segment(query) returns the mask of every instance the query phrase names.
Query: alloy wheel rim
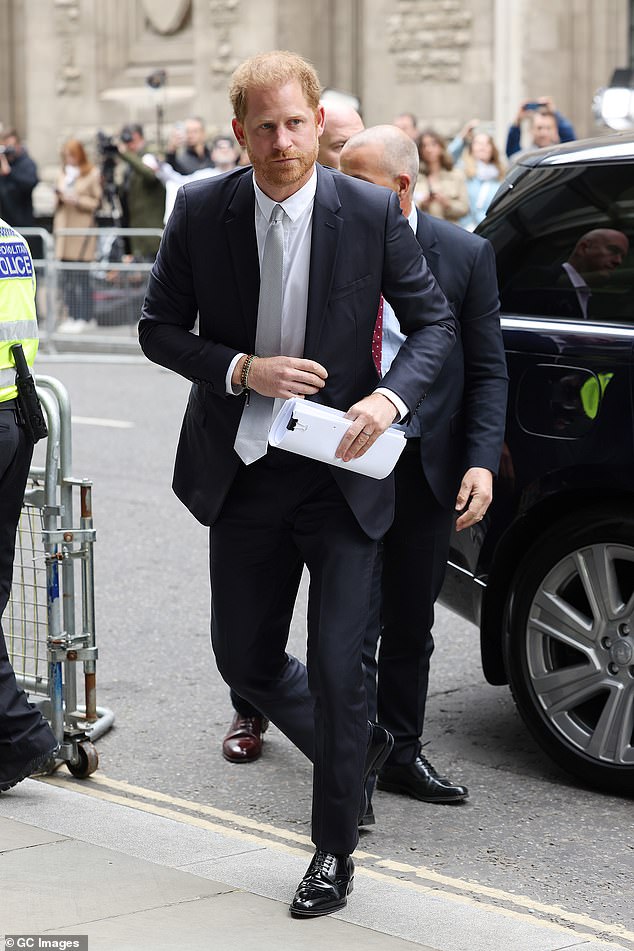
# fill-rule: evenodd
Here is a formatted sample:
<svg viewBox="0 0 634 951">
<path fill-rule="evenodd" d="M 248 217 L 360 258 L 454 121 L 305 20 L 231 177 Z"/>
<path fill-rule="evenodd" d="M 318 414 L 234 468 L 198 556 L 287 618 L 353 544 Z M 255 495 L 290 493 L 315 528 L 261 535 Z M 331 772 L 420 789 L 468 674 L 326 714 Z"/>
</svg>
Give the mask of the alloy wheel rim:
<svg viewBox="0 0 634 951">
<path fill-rule="evenodd" d="M 575 750 L 601 763 L 622 767 L 634 766 L 634 547 L 604 542 L 587 546 L 571 552 L 548 571 L 530 605 L 525 635 L 528 673 L 536 704 L 554 732 Z"/>
</svg>

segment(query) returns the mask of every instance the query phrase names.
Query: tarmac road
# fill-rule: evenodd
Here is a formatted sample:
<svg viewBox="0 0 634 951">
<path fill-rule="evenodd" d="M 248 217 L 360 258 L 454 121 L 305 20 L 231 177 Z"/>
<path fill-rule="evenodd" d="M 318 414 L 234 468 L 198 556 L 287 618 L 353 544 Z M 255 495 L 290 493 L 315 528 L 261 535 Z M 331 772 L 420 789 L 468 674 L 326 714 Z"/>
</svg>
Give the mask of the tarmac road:
<svg viewBox="0 0 634 951">
<path fill-rule="evenodd" d="M 170 491 L 172 461 L 188 387 L 186 381 L 138 358 L 54 357 L 41 356 L 37 371 L 58 377 L 67 387 L 72 400 L 74 475 L 94 480 L 98 665 L 98 704 L 115 710 L 116 728 L 98 741 L 101 770 L 114 789 L 124 781 L 156 795 L 176 810 L 218 809 L 218 821 L 237 827 L 250 823 L 266 836 L 286 835 L 304 842 L 309 833 L 311 778 L 309 763 L 273 727 L 267 734 L 264 754 L 259 763 L 237 766 L 224 762 L 219 747 L 230 717 L 227 689 L 215 671 L 208 634 L 209 598 L 206 530 L 195 522 Z M 367 859 L 401 878 L 430 881 L 481 900 L 569 925 L 588 935 L 634 947 L 632 802 L 578 787 L 540 752 L 523 726 L 507 689 L 487 685 L 481 672 L 476 629 L 441 608 L 437 614 L 425 751 L 439 771 L 469 786 L 471 799 L 462 806 L 434 806 L 378 792 L 375 801 L 377 825 L 363 834 L 359 848 L 369 855 Z M 304 638 L 305 586 L 293 622 L 290 650 L 301 656 Z M 128 790 L 127 794 L 148 802 L 148 794 Z"/>
</svg>

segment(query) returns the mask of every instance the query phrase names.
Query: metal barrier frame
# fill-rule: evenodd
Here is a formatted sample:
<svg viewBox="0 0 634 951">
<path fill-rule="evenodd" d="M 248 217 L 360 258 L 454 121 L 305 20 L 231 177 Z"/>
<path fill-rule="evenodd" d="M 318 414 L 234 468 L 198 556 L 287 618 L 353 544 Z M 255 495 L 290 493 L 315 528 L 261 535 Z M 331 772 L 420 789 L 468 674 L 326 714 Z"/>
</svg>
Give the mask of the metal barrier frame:
<svg viewBox="0 0 634 951">
<path fill-rule="evenodd" d="M 47 634 L 46 645 L 48 678 L 16 673 L 16 678 L 49 719 L 53 732 L 61 745 L 59 756 L 75 776 L 87 776 L 97 768 L 98 756 L 92 742 L 108 730 L 114 722 L 114 712 L 96 705 L 96 663 L 98 655 L 95 632 L 94 571 L 94 545 L 96 538 L 92 514 L 92 482 L 72 477 L 72 445 L 70 400 L 66 390 L 56 378 L 37 375 L 36 383 L 49 428 L 44 466 L 32 466 L 29 476 L 30 487 L 25 494 L 25 503 L 41 511 L 43 524 L 41 549 L 46 568 L 47 610 Z M 83 666 L 85 696 L 83 705 L 78 703 L 77 676 L 80 662 Z M 10 602 L 21 603 L 15 572 Z M 78 488 L 80 499 L 80 518 L 76 527 L 73 509 Z M 81 597 L 81 631 L 76 630 L 77 597 Z M 75 566 L 78 561 L 80 566 L 80 585 L 76 587 Z M 13 636 L 9 625 L 7 641 L 10 648 Z M 11 625 L 11 609 L 6 618 Z"/>
<path fill-rule="evenodd" d="M 57 229 L 53 234 L 41 227 L 21 227 L 15 229 L 26 237 L 37 237 L 41 238 L 45 256 L 34 260 L 36 272 L 43 272 L 46 305 L 45 318 L 40 325 L 42 343 L 53 353 L 56 349 L 56 343 L 60 342 L 61 336 L 57 332 L 59 320 L 59 292 L 60 273 L 66 271 L 86 271 L 94 273 L 104 270 L 128 273 L 150 272 L 153 261 L 104 261 L 97 258 L 89 261 L 58 261 L 55 256 L 55 237 L 60 236 L 109 238 L 144 237 L 162 237 L 163 230 L 159 228 L 121 228 L 113 227 L 71 228 Z M 109 329 L 105 325 L 102 329 L 106 337 Z"/>
</svg>

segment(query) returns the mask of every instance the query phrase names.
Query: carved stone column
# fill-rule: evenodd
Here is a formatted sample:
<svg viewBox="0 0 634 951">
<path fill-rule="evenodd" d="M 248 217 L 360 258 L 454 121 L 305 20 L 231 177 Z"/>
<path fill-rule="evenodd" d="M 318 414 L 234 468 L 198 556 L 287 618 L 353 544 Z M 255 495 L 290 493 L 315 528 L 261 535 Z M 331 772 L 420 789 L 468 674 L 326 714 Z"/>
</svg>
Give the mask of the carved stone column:
<svg viewBox="0 0 634 951">
<path fill-rule="evenodd" d="M 465 84 L 469 84 L 470 100 L 466 110 L 470 113 L 487 112 L 490 89 L 487 62 L 490 58 L 491 36 L 483 29 L 484 15 L 492 0 L 366 0 L 363 6 L 363 37 L 364 57 L 363 99 L 366 121 L 370 123 L 390 121 L 399 111 L 410 111 L 417 115 L 422 124 L 436 126 L 441 131 L 449 132 L 465 109 Z M 473 13 L 476 7 L 480 15 L 477 19 Z"/>
<path fill-rule="evenodd" d="M 598 126 L 592 116 L 592 100 L 597 89 L 607 83 L 615 66 L 627 64 L 627 30 L 628 14 L 626 0 L 605 0 L 600 4 L 589 0 L 495 0 L 495 61 L 494 82 L 496 137 L 500 145 L 504 144 L 509 123 L 515 118 L 521 100 L 551 95 L 559 110 L 573 122 L 578 138 L 598 134 L 605 130 Z M 530 143 L 525 129 L 523 143 L 527 147 Z"/>
<path fill-rule="evenodd" d="M 16 71 L 14 53 L 14 48 L 16 41 L 14 34 L 14 18 L 15 12 L 11 3 L 0 4 L 0 121 L 5 129 L 12 126 L 21 124 L 20 107 L 16 93 Z"/>
<path fill-rule="evenodd" d="M 257 51 L 276 47 L 276 0 L 193 0 L 195 84 L 195 111 L 206 118 L 211 132 L 229 130 L 232 115 L 227 92 L 230 76 L 240 62 Z"/>
<path fill-rule="evenodd" d="M 518 110 L 518 105 L 523 97 L 522 71 L 524 43 L 523 45 L 524 26 L 523 17 L 525 0 L 495 0 L 494 23 L 494 70 L 493 74 L 494 124 L 494 135 L 500 147 L 504 148 L 509 125 L 514 119 Z"/>
</svg>

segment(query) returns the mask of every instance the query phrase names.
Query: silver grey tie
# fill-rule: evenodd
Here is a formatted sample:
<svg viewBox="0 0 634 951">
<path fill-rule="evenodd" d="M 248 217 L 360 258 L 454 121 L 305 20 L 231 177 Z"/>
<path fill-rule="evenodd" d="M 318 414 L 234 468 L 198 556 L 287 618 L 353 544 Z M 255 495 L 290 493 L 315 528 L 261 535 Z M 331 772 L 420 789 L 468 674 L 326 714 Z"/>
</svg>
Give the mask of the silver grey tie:
<svg viewBox="0 0 634 951">
<path fill-rule="evenodd" d="M 281 328 L 282 318 L 284 246 L 283 223 L 284 209 L 278 204 L 273 207 L 265 240 L 260 277 L 260 288 L 255 347 L 256 354 L 261 357 L 279 356 L 281 352 Z M 262 396 L 254 391 L 250 391 L 248 403 L 244 406 L 234 445 L 235 451 L 247 465 L 266 455 L 268 434 L 272 422 L 276 399 Z"/>
</svg>

